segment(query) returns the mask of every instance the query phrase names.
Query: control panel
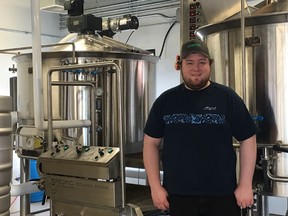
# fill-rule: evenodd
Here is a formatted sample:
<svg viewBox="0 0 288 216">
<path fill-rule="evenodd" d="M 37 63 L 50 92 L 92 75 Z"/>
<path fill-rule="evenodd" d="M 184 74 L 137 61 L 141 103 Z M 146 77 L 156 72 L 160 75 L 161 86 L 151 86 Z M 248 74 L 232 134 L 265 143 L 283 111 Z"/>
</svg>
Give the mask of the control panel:
<svg viewBox="0 0 288 216">
<path fill-rule="evenodd" d="M 87 178 L 92 178 L 100 180 L 109 181 L 119 178 L 120 174 L 119 168 L 120 170 L 119 148 L 113 147 L 86 146 L 85 146 L 55 145 L 53 148 L 46 152 L 41 155 L 38 160 L 38 168 L 41 173 L 57 175 L 68 176 L 80 177 Z"/>
<path fill-rule="evenodd" d="M 56 145 L 53 150 L 51 150 L 43 154 L 42 157 L 52 158 L 57 159 L 65 160 L 82 161 L 100 163 L 105 164 L 109 163 L 119 151 L 119 148 L 107 147 L 85 146 L 80 146 L 60 145 Z"/>
<path fill-rule="evenodd" d="M 195 31 L 200 27 L 207 24 L 201 5 L 200 1 L 198 0 L 181 0 L 180 13 L 181 21 L 180 19 L 181 30 L 180 32 L 181 44 L 188 41 L 196 38 Z"/>
</svg>

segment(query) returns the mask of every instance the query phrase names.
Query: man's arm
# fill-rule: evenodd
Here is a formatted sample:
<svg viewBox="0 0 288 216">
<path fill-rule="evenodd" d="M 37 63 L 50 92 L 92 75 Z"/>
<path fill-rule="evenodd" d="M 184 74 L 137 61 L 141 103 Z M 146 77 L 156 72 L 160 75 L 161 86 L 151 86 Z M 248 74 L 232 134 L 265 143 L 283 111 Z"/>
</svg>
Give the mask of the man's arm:
<svg viewBox="0 0 288 216">
<path fill-rule="evenodd" d="M 240 172 L 238 186 L 236 190 L 235 189 L 235 194 L 237 201 L 237 203 L 240 207 L 245 208 L 251 206 L 253 203 L 253 194 L 252 183 L 256 160 L 256 153 L 257 149 L 256 142 L 256 135 L 253 135 L 253 136 L 241 142 L 240 143 Z"/>
<path fill-rule="evenodd" d="M 144 164 L 147 176 L 148 176 L 148 180 L 151 190 L 151 194 L 153 202 L 155 206 L 156 207 L 162 210 L 166 210 L 169 209 L 169 204 L 167 198 L 168 195 L 166 190 L 162 187 L 160 177 L 160 168 L 159 147 L 161 142 L 161 138 L 154 138 L 149 136 L 145 134 L 144 139 L 144 143 L 143 154 Z"/>
</svg>

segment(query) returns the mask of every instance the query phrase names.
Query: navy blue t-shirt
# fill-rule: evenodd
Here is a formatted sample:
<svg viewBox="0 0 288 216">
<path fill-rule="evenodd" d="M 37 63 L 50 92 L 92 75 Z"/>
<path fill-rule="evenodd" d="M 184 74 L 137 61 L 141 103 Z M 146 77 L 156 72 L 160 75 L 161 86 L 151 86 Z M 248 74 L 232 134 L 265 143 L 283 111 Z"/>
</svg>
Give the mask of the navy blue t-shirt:
<svg viewBox="0 0 288 216">
<path fill-rule="evenodd" d="M 232 142 L 234 136 L 239 142 L 246 139 L 256 134 L 257 130 L 256 126 L 243 101 L 233 90 L 225 86 L 212 82 L 207 88 L 197 91 L 192 91 L 188 89 L 182 84 L 165 92 L 156 99 L 151 109 L 144 129 L 144 133 L 155 138 L 163 138 L 163 143 L 162 162 L 164 174 L 164 180 L 163 185 L 169 193 L 180 195 L 219 195 L 232 194 L 237 186 L 236 177 L 236 156 Z"/>
</svg>

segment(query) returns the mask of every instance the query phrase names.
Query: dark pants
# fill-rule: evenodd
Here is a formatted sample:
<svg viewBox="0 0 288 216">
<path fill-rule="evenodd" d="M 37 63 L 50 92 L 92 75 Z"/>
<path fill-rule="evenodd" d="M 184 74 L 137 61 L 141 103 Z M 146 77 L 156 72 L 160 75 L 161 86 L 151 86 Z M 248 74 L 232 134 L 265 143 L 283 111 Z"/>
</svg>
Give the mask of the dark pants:
<svg viewBox="0 0 288 216">
<path fill-rule="evenodd" d="M 236 202 L 236 199 L 234 195 L 216 196 L 182 196 L 169 194 L 170 216 L 240 216 L 241 214 L 240 209 Z"/>
</svg>

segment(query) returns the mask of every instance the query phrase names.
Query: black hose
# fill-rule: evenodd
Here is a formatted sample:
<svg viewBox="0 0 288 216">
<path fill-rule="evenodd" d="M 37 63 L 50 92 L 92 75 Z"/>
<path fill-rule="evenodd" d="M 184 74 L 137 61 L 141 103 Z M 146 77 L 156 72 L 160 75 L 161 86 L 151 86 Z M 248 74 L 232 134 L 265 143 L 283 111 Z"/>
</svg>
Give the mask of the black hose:
<svg viewBox="0 0 288 216">
<path fill-rule="evenodd" d="M 126 41 L 126 45 L 127 44 L 130 38 L 134 32 L 133 30 L 129 35 Z"/>
<path fill-rule="evenodd" d="M 176 21 L 175 20 L 169 28 L 167 32 L 163 41 L 161 50 L 159 56 L 160 57 L 161 57 L 163 52 L 166 41 L 169 34 L 174 25 L 178 22 Z"/>
<path fill-rule="evenodd" d="M 273 149 L 274 151 L 288 153 L 288 148 L 286 148 L 282 146 L 279 144 L 275 144 L 274 146 L 273 144 Z"/>
</svg>

